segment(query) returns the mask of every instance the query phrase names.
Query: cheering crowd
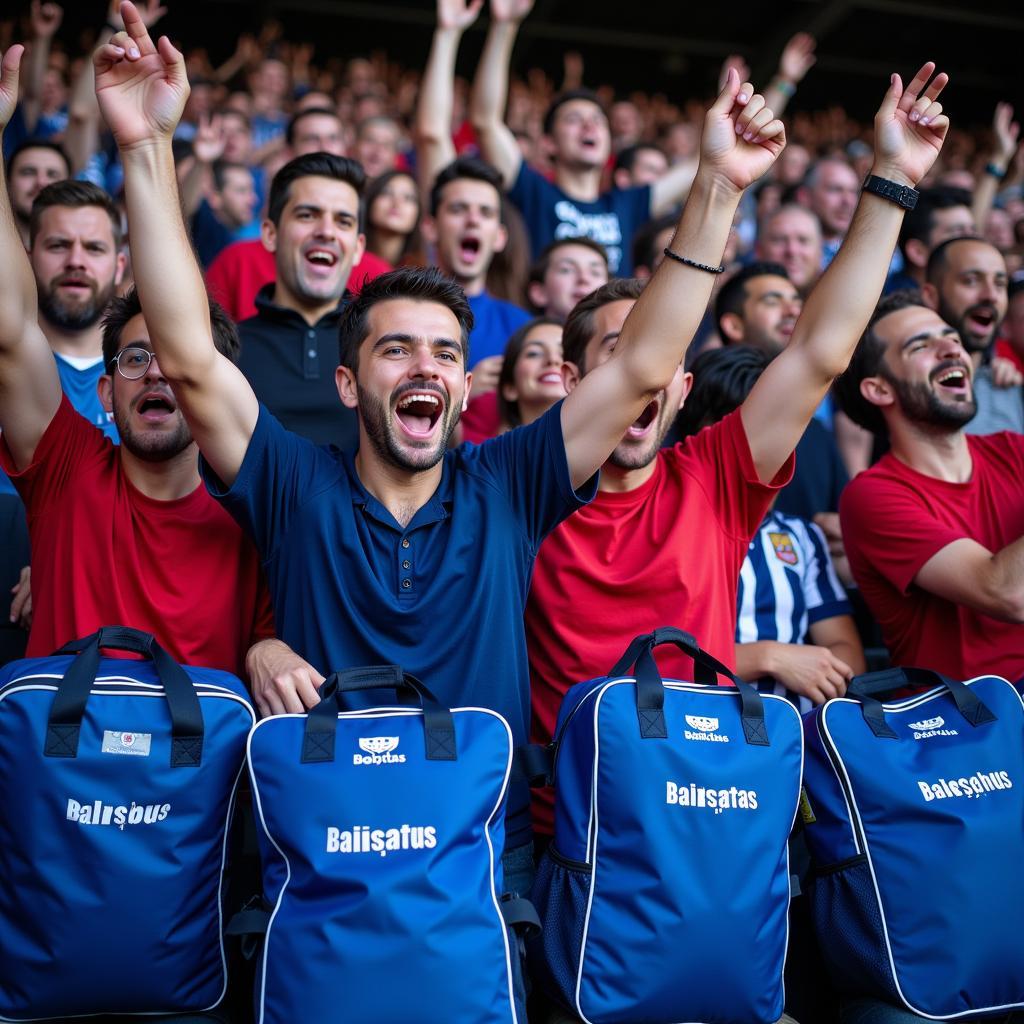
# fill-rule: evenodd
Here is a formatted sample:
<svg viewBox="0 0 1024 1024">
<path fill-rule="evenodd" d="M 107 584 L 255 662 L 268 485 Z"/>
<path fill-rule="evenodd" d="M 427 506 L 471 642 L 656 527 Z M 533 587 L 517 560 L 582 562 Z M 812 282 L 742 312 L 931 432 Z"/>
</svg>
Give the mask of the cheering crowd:
<svg viewBox="0 0 1024 1024">
<path fill-rule="evenodd" d="M 585 87 L 582 60 L 570 54 L 560 91 L 541 75 L 509 79 L 514 43 L 533 0 L 491 0 L 485 46 L 469 88 L 454 75 L 461 36 L 481 15 L 482 0 L 437 0 L 437 23 L 421 74 L 366 60 L 321 64 L 271 27 L 217 68 L 191 38 L 180 48 L 152 29 L 165 12 L 155 1 L 111 5 L 91 60 L 56 47 L 62 9 L 39 1 L 3 48 L 0 105 L 6 179 L 0 200 L 0 463 L 12 604 L 2 657 L 43 655 L 106 624 L 150 630 L 177 660 L 243 675 L 263 715 L 309 709 L 329 671 L 357 665 L 399 663 L 427 682 L 443 702 L 500 710 L 518 743 L 550 740 L 561 699 L 573 683 L 606 673 L 633 635 L 676 624 L 739 674 L 808 708 L 840 694 L 869 663 L 926 667 L 963 679 L 983 673 L 1024 678 L 1024 282 L 1017 280 L 1024 237 L 1024 170 L 1011 109 L 1000 104 L 987 139 L 951 133 L 940 99 L 948 77 L 927 62 L 871 87 L 880 106 L 870 129 L 835 114 L 780 116 L 814 64 L 814 41 L 802 33 L 787 43 L 774 78 L 758 92 L 738 57 L 726 60 L 717 97 L 681 108 L 660 97 L 617 98 Z M 529 891 L 536 849 L 553 831 L 551 795 L 511 792 L 504 863 L 506 889 Z M 658 659 L 665 676 L 691 678 L 689 659 L 674 651 Z M 920 1020 L 885 1007 L 869 1020 Z"/>
</svg>

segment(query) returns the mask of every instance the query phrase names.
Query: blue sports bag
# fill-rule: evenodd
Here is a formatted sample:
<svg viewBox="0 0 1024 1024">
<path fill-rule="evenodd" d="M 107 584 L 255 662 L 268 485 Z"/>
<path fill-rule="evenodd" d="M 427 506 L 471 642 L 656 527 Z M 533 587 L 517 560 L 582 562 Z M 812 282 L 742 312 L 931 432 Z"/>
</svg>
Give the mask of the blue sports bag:
<svg viewBox="0 0 1024 1024">
<path fill-rule="evenodd" d="M 797 812 L 803 752 L 800 719 L 794 706 L 783 698 L 760 694 L 699 648 L 691 636 L 669 627 L 637 638 L 608 676 L 577 685 L 567 692 L 560 710 L 554 739 L 555 836 L 539 867 L 533 897 L 543 924 L 542 936 L 532 944 L 535 974 L 553 997 L 591 1024 L 668 1024 L 681 1021 L 715 1024 L 772 1024 L 783 1014 L 783 970 L 787 946 L 790 885 L 787 841 Z M 695 661 L 699 684 L 661 679 L 651 652 L 660 643 L 674 643 Z M 733 686 L 716 686 L 716 672 L 732 679 Z"/>
<path fill-rule="evenodd" d="M 0 885 L 0 1019 L 14 1021 L 93 1014 L 198 1012 L 218 1006 L 225 994 L 228 976 L 220 921 L 227 835 L 248 734 L 255 717 L 241 681 L 222 671 L 178 666 L 148 633 L 112 626 L 71 644 L 55 656 L 14 662 L 0 670 Z M 145 661 L 100 657 L 102 647 L 143 654 Z"/>
<path fill-rule="evenodd" d="M 822 950 L 838 988 L 853 995 L 872 996 L 934 1020 L 1001 1014 L 1024 1006 L 1024 946 L 1021 941 L 1024 892 L 1024 705 L 1011 683 L 992 675 L 961 683 L 921 669 L 896 669 L 855 678 L 847 695 L 813 710 L 805 719 L 807 752 L 805 821 L 807 842 L 816 870 L 810 899 Z M 927 692 L 883 704 L 872 695 L 908 686 L 932 686 Z"/>
<path fill-rule="evenodd" d="M 501 859 L 504 843 L 505 798 L 513 759 L 510 727 L 498 713 L 482 708 L 443 709 L 420 682 L 394 666 L 337 672 L 321 686 L 322 702 L 307 715 L 287 714 L 263 719 L 251 733 L 249 755 L 258 836 L 263 860 L 264 900 L 271 911 L 256 982 L 256 1019 L 261 1024 L 331 1021 L 372 1022 L 376 1024 L 509 1024 L 526 1019 L 514 995 L 520 947 L 503 915 Z M 391 687 L 418 704 L 343 711 L 340 702 L 347 691 Z"/>
</svg>

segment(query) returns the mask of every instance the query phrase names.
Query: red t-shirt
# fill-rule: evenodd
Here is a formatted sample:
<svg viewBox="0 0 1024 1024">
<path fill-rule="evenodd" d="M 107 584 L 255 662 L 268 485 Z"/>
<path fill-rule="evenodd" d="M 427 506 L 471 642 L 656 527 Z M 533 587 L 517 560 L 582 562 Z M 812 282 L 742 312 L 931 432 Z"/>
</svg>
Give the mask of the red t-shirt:
<svg viewBox="0 0 1024 1024">
<path fill-rule="evenodd" d="M 925 591 L 914 584 L 915 576 L 928 560 L 953 541 L 970 537 L 994 553 L 1024 535 L 1024 436 L 1005 432 L 991 435 L 967 437 L 973 462 L 972 479 L 966 483 L 946 482 L 917 472 L 888 453 L 872 468 L 856 477 L 846 488 L 840 502 L 841 527 L 850 564 L 865 599 L 879 623 L 895 664 L 932 669 L 962 680 L 988 672 L 1016 680 L 1024 676 L 1024 627 L 998 620 Z"/>
<path fill-rule="evenodd" d="M 460 417 L 463 440 L 475 443 L 480 443 L 498 435 L 501 428 L 496 392 L 492 391 L 471 400 L 466 410 Z"/>
<path fill-rule="evenodd" d="M 749 543 L 766 513 L 776 490 L 790 480 L 794 463 L 792 455 L 770 486 L 760 483 L 738 411 L 673 448 L 660 450 L 652 477 L 637 489 L 621 493 L 600 491 L 594 501 L 569 517 L 546 538 L 537 555 L 525 617 L 531 676 L 532 738 L 536 743 L 550 742 L 563 696 L 576 683 L 608 673 L 635 635 L 672 624 L 694 635 L 701 647 L 729 666 L 733 666 L 738 577 Z M 665 677 L 692 679 L 692 662 L 673 647 L 663 647 L 655 655 Z M 540 832 L 553 832 L 553 801 L 550 789 L 534 792 L 534 825 Z"/>
<path fill-rule="evenodd" d="M 205 279 L 210 296 L 222 305 L 232 319 L 238 322 L 256 315 L 255 298 L 261 287 L 276 280 L 275 255 L 264 248 L 260 239 L 232 243 L 220 252 L 207 270 Z M 389 263 L 366 251 L 358 265 L 352 268 L 348 284 L 348 290 L 358 293 L 366 281 L 392 269 Z"/>
<path fill-rule="evenodd" d="M 19 474 L 7 445 L 0 435 L 0 465 L 10 475 L 27 508 L 32 554 L 33 622 L 27 649 L 28 657 L 48 656 L 65 643 L 108 625 L 125 625 L 151 632 L 178 662 L 242 673 L 246 651 L 254 640 L 274 634 L 269 598 L 254 545 L 201 484 L 185 498 L 163 502 L 144 495 L 129 482 L 114 444 L 76 412 L 65 397 L 36 449 L 33 462 Z"/>
<path fill-rule="evenodd" d="M 994 348 L 994 355 L 1005 359 L 1011 362 L 1020 371 L 1024 374 L 1024 360 L 1007 338 L 1000 338 L 996 340 Z"/>
</svg>

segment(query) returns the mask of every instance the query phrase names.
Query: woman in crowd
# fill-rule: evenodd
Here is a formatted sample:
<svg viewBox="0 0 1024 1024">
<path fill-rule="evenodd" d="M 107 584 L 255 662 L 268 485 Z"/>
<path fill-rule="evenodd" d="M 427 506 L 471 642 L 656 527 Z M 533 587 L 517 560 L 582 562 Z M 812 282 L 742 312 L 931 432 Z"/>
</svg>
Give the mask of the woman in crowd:
<svg viewBox="0 0 1024 1024">
<path fill-rule="evenodd" d="M 395 267 L 407 265 L 419 265 L 423 263 L 420 230 L 420 200 L 414 178 L 405 171 L 395 170 L 382 174 L 368 185 L 365 198 L 367 250 Z"/>
<path fill-rule="evenodd" d="M 505 349 L 497 390 L 497 400 L 500 426 L 498 433 L 531 423 L 567 394 L 562 375 L 562 326 L 556 318 L 540 317 L 525 324 L 511 335 Z"/>
</svg>

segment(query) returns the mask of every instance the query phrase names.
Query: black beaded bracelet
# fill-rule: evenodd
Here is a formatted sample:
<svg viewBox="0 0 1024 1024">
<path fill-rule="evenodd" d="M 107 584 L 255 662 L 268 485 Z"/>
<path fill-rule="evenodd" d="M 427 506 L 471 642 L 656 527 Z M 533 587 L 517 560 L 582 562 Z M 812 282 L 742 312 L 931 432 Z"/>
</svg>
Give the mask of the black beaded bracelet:
<svg viewBox="0 0 1024 1024">
<path fill-rule="evenodd" d="M 666 247 L 663 251 L 665 256 L 677 262 L 690 267 L 713 274 L 722 274 L 725 270 L 725 265 L 717 266 L 717 267 L 696 262 L 678 254 Z"/>
</svg>

